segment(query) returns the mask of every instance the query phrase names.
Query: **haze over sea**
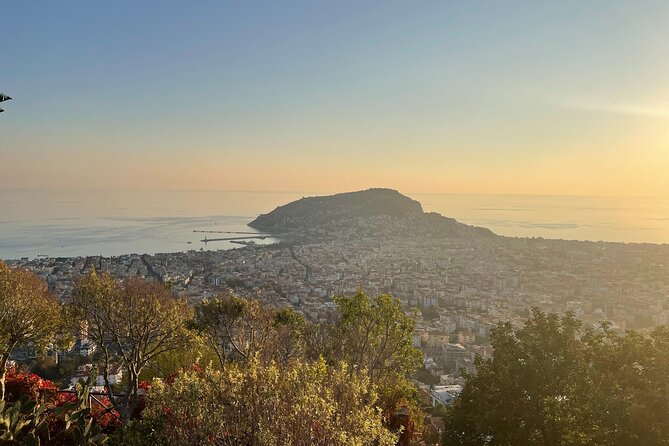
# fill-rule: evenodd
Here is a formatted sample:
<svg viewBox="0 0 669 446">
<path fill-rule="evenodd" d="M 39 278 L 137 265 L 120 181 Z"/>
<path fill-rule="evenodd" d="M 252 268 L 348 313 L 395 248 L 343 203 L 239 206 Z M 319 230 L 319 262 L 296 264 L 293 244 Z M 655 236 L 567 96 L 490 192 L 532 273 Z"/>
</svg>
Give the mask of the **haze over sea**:
<svg viewBox="0 0 669 446">
<path fill-rule="evenodd" d="M 192 249 L 227 249 L 240 246 L 226 241 L 203 243 L 200 239 L 233 236 L 229 234 L 202 233 L 193 231 L 224 231 L 257 232 L 245 225 L 259 214 L 304 196 L 320 195 L 316 193 L 288 192 L 155 191 L 98 190 L 94 191 L 6 189 L 0 191 L 0 258 L 5 259 L 43 255 L 54 256 L 118 255 L 132 253 L 176 252 Z M 499 235 L 605 241 L 669 243 L 669 199 L 646 197 L 595 197 L 573 196 L 420 194 L 405 193 L 421 203 L 426 211 L 434 211 L 468 224 L 487 227 Z M 272 243 L 275 239 L 253 240 L 257 243 Z"/>
</svg>

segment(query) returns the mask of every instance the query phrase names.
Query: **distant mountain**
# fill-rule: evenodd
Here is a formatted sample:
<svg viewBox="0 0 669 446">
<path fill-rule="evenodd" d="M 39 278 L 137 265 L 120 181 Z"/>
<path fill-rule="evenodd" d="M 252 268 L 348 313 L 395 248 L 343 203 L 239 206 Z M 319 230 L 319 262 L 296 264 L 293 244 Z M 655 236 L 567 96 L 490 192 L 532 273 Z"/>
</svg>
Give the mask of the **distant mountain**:
<svg viewBox="0 0 669 446">
<path fill-rule="evenodd" d="M 303 231 L 311 232 L 315 230 L 347 227 L 359 229 L 361 222 L 380 219 L 391 220 L 397 225 L 373 226 L 375 232 L 411 230 L 435 235 L 464 236 L 495 236 L 492 232 L 486 229 L 466 225 L 434 213 L 425 213 L 420 203 L 392 189 L 375 188 L 356 192 L 342 193 L 330 196 L 306 197 L 279 207 L 271 212 L 259 216 L 248 225 L 254 228 L 272 233 Z"/>
<path fill-rule="evenodd" d="M 342 193 L 330 196 L 306 197 L 279 207 L 267 214 L 262 214 L 249 224 L 250 227 L 266 231 L 320 226 L 336 220 L 363 217 L 382 216 L 401 217 L 409 215 L 419 215 L 424 212 L 420 203 L 391 189 L 376 188 L 356 192 Z"/>
</svg>

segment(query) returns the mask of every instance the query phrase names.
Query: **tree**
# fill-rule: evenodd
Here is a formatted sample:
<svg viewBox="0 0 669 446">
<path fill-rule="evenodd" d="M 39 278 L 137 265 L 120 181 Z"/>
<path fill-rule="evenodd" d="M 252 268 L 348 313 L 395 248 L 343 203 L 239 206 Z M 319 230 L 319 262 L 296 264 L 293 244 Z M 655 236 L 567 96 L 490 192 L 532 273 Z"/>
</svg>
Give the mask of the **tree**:
<svg viewBox="0 0 669 446">
<path fill-rule="evenodd" d="M 380 295 L 371 298 L 361 291 L 353 296 L 336 297 L 335 302 L 340 314 L 339 319 L 334 326 L 331 337 L 335 357 L 348 363 L 367 370 L 372 380 L 376 382 L 391 374 L 396 374 L 408 377 L 421 365 L 422 353 L 412 346 L 412 337 L 416 321 L 403 313 L 397 300 L 390 295 Z"/>
<path fill-rule="evenodd" d="M 397 299 L 387 295 L 379 295 L 371 298 L 361 291 L 353 296 L 336 297 L 335 302 L 340 313 L 338 321 L 332 326 L 329 338 L 329 351 L 324 353 L 330 357 L 332 363 L 342 361 L 360 370 L 365 370 L 374 384 L 379 386 L 384 407 L 388 411 L 395 410 L 398 403 L 411 397 L 415 389 L 407 379 L 422 365 L 422 353 L 412 346 L 412 338 L 416 320 L 404 314 Z"/>
<path fill-rule="evenodd" d="M 230 359 L 246 360 L 255 355 L 265 363 L 275 360 L 284 363 L 301 354 L 304 350 L 304 334 L 307 324 L 303 317 L 290 308 L 277 311 L 264 308 L 256 301 L 246 299 L 235 296 L 224 296 L 202 301 L 195 307 L 195 316 L 188 326 L 204 338 L 209 346 L 216 352 L 221 368 L 225 368 Z"/>
<path fill-rule="evenodd" d="M 619 336 L 604 326 L 604 330 L 587 332 L 583 338 L 584 346 L 591 365 L 592 384 L 589 392 L 590 410 L 595 423 L 598 427 L 595 443 L 618 445 L 669 445 L 669 352 L 669 327 L 663 326 L 656 329 L 647 335 L 629 331 L 625 336 Z"/>
<path fill-rule="evenodd" d="M 280 310 L 274 310 L 270 312 L 271 318 L 271 336 L 270 341 L 264 351 L 265 360 L 271 360 L 281 364 L 285 364 L 295 359 L 304 357 L 306 352 L 306 337 L 311 326 L 305 319 L 303 315 L 295 311 L 291 306 Z"/>
<path fill-rule="evenodd" d="M 632 331 L 623 336 L 615 334 L 606 326 L 597 330 L 584 330 L 572 314 L 560 316 L 533 309 L 523 328 L 515 330 L 508 323 L 498 325 L 490 337 L 494 352 L 492 359 L 477 358 L 477 374 L 468 377 L 463 391 L 445 418 L 444 445 L 521 445 L 578 446 L 584 445 L 630 446 L 634 445 L 659 446 L 669 444 L 669 330 L 663 327 L 646 337 Z"/>
<path fill-rule="evenodd" d="M 560 318 L 554 314 L 547 316 L 536 308 L 523 328 L 515 332 L 509 323 L 501 324 L 491 334 L 491 342 L 494 349 L 493 358 L 489 360 L 476 359 L 477 375 L 469 376 L 463 391 L 446 420 L 445 444 L 472 445 L 496 444 L 503 445 L 540 445 L 591 444 L 586 425 L 589 421 L 585 413 L 580 410 L 588 393 L 588 377 L 579 342 L 580 323 L 570 314 Z"/>
<path fill-rule="evenodd" d="M 414 375 L 414 379 L 422 383 L 432 385 L 436 385 L 440 383 L 440 377 L 433 374 L 423 367 L 420 367 Z"/>
<path fill-rule="evenodd" d="M 188 324 L 189 328 L 201 334 L 208 344 L 217 355 L 221 368 L 225 368 L 228 357 L 228 350 L 233 349 L 243 355 L 241 344 L 238 334 L 238 326 L 241 325 L 241 320 L 247 307 L 247 300 L 235 296 L 227 296 L 202 300 L 195 308 L 194 318 Z"/>
<path fill-rule="evenodd" d="M 197 336 L 193 336 L 188 348 L 168 351 L 157 356 L 147 363 L 140 375 L 140 380 L 149 382 L 154 378 L 168 379 L 176 375 L 179 371 L 188 370 L 195 364 L 208 364 L 212 362 L 218 362 L 216 355 L 210 347 L 204 343 L 203 339 Z"/>
<path fill-rule="evenodd" d="M 48 290 L 45 284 L 35 275 L 27 271 L 9 268 L 6 264 L 0 261 L 0 401 L 4 400 L 7 364 L 11 354 L 17 347 L 32 348 L 39 352 L 52 343 L 66 340 L 63 323 L 62 308 L 55 298 Z"/>
<path fill-rule="evenodd" d="M 169 445 L 200 444 L 267 446 L 367 445 L 390 446 L 395 444 L 397 437 L 384 426 L 381 414 L 375 405 L 376 400 L 375 387 L 366 375 L 353 371 L 346 365 L 328 366 L 323 360 L 311 362 L 298 359 L 281 367 L 275 363 L 265 365 L 254 356 L 242 363 L 231 363 L 222 371 L 211 368 L 199 369 L 180 373 L 171 384 L 155 379 L 148 394 L 144 420 L 168 427 L 162 431 Z"/>
<path fill-rule="evenodd" d="M 113 396 L 113 391 L 108 374 L 110 366 L 118 361 L 123 367 L 123 381 L 124 395 L 109 397 L 125 426 L 139 404 L 139 375 L 147 364 L 160 355 L 187 347 L 191 336 L 185 326 L 185 321 L 191 317 L 191 309 L 186 299 L 174 298 L 162 284 L 136 279 L 129 279 L 120 284 L 107 274 L 100 275 L 93 271 L 77 282 L 73 294 L 72 310 L 81 321 L 85 321 L 89 338 L 95 343 L 102 355 L 101 370 L 107 390 Z"/>
</svg>

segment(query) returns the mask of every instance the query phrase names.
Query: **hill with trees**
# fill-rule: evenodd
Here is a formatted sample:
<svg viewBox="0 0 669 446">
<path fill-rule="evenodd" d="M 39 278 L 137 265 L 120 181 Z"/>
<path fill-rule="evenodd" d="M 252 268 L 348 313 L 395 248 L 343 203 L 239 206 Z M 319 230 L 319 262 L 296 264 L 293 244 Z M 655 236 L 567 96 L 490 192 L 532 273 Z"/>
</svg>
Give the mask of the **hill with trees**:
<svg viewBox="0 0 669 446">
<path fill-rule="evenodd" d="M 466 225 L 435 213 L 425 213 L 420 203 L 392 189 L 375 188 L 366 190 L 325 196 L 306 197 L 279 207 L 269 213 L 260 215 L 248 225 L 254 228 L 271 233 L 288 234 L 292 233 L 328 235 L 336 237 L 338 233 L 354 230 L 358 231 L 374 224 L 374 231 L 367 231 L 358 235 L 371 236 L 379 232 L 379 224 L 396 227 L 402 233 L 416 232 L 421 233 L 427 232 L 437 236 L 484 237 L 495 236 L 487 229 Z"/>
<path fill-rule="evenodd" d="M 267 214 L 262 214 L 248 225 L 261 230 L 274 230 L 294 229 L 306 226 L 318 226 L 338 219 L 384 215 L 398 217 L 414 214 L 422 214 L 423 210 L 420 203 L 407 197 L 392 189 L 375 188 L 356 192 L 342 193 L 330 196 L 306 197 L 279 207 Z"/>
</svg>

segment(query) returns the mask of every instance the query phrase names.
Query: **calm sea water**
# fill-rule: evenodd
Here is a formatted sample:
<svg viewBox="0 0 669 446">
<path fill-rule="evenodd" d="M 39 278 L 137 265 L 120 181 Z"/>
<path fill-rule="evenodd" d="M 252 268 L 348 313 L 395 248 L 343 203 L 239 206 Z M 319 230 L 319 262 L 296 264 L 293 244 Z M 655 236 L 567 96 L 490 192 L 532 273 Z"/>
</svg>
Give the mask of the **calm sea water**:
<svg viewBox="0 0 669 446">
<path fill-rule="evenodd" d="M 260 213 L 266 213 L 277 206 L 310 194 L 298 193 L 184 191 L 80 191 L 0 190 L 0 259 L 38 256 L 117 255 L 128 253 L 150 253 L 183 251 L 191 249 L 226 249 L 238 246 L 226 241 L 203 243 L 200 239 L 217 237 L 214 233 L 202 233 L 193 231 L 229 231 L 256 232 L 246 225 Z M 669 199 L 655 198 L 477 195 L 408 194 L 422 203 L 425 211 L 434 211 L 466 223 L 487 227 L 500 235 L 590 240 L 663 243 L 669 243 Z M 275 241 L 268 239 L 254 242 L 266 243 Z M 219 234 L 224 238 L 231 234 Z"/>
<path fill-rule="evenodd" d="M 647 197 L 601 197 L 579 196 L 499 195 L 416 195 L 415 198 L 422 202 L 425 209 L 453 217 L 469 224 L 486 227 L 501 235 L 525 237 L 538 237 L 580 240 L 655 243 L 669 243 L 669 198 Z"/>
</svg>

